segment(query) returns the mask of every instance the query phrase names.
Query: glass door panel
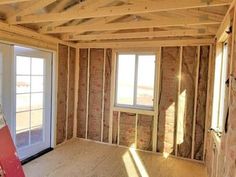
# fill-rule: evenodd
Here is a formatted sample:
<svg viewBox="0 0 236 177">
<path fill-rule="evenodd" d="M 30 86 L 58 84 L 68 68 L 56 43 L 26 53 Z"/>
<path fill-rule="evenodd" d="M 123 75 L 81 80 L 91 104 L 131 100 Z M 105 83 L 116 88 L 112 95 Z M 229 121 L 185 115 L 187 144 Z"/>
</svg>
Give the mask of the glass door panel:
<svg viewBox="0 0 236 177">
<path fill-rule="evenodd" d="M 16 107 L 15 111 L 16 119 L 15 123 L 16 127 L 15 134 L 15 142 L 21 159 L 24 159 L 33 155 L 49 147 L 50 147 L 50 142 L 51 132 L 50 128 L 51 116 L 50 110 L 51 106 L 51 99 L 45 96 L 47 95 L 51 95 L 51 54 L 32 49 L 30 51 L 25 48 L 19 47 L 15 47 L 15 51 L 16 87 L 15 97 Z"/>
</svg>

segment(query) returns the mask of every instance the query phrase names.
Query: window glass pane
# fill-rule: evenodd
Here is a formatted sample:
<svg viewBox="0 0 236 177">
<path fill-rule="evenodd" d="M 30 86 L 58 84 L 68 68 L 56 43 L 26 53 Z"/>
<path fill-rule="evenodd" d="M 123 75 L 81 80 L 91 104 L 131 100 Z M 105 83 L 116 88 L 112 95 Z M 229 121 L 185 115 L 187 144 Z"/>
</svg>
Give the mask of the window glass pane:
<svg viewBox="0 0 236 177">
<path fill-rule="evenodd" d="M 138 57 L 138 73 L 137 92 L 137 103 L 138 105 L 149 106 L 153 106 L 154 90 L 155 71 L 155 55 L 141 55 L 139 56 Z"/>
<path fill-rule="evenodd" d="M 24 131 L 28 131 L 30 127 L 30 116 L 29 112 L 22 112 L 20 113 L 16 113 L 16 132 L 17 134 Z"/>
<path fill-rule="evenodd" d="M 35 93 L 31 94 L 31 109 L 39 109 L 43 108 L 43 93 Z"/>
<path fill-rule="evenodd" d="M 31 111 L 31 144 L 38 143 L 36 142 L 41 142 L 43 139 L 43 110 L 34 110 L 36 111 Z"/>
<path fill-rule="evenodd" d="M 227 45 L 224 45 L 223 55 L 222 66 L 221 87 L 220 103 L 219 114 L 219 118 L 218 127 L 220 131 L 223 131 L 223 122 L 226 115 L 225 114 L 227 113 L 227 109 L 226 105 L 228 100 L 227 101 L 226 93 L 227 89 L 226 91 L 226 84 L 225 84 L 227 80 L 227 74 L 228 60 L 228 56 Z"/>
<path fill-rule="evenodd" d="M 220 86 L 220 81 L 219 83 L 221 76 L 221 59 L 222 55 L 218 55 L 220 56 L 217 56 L 215 63 L 215 71 L 214 86 L 214 90 L 213 103 L 212 120 L 212 127 L 215 129 L 217 129 L 218 125 L 217 126 L 218 122 L 219 104 Z"/>
<path fill-rule="evenodd" d="M 16 74 L 19 75 L 30 75 L 30 57 L 17 56 L 16 59 Z"/>
<path fill-rule="evenodd" d="M 32 58 L 32 75 L 43 75 L 44 73 L 44 59 L 40 58 Z"/>
<path fill-rule="evenodd" d="M 26 146 L 29 144 L 29 137 L 30 121 L 30 112 L 23 112 L 21 113 L 16 113 L 16 146 L 19 148 Z"/>
<path fill-rule="evenodd" d="M 38 128 L 38 127 L 42 127 L 43 123 L 43 110 L 41 109 L 42 110 L 37 110 L 31 111 L 31 129 Z"/>
<path fill-rule="evenodd" d="M 118 69 L 117 92 L 117 104 L 133 105 L 134 86 L 135 66 L 135 55 L 125 55 L 121 54 L 123 55 L 119 55 L 118 60 Z"/>
<path fill-rule="evenodd" d="M 26 111 L 30 110 L 30 94 L 17 94 L 16 97 L 16 112 L 22 111 Z"/>
<path fill-rule="evenodd" d="M 16 92 L 19 93 L 29 93 L 30 91 L 30 76 L 17 76 L 16 79 Z"/>
<path fill-rule="evenodd" d="M 32 81 L 31 86 L 31 92 L 43 92 L 43 81 L 44 77 L 42 76 L 32 76 L 32 78 L 31 83 Z"/>
</svg>

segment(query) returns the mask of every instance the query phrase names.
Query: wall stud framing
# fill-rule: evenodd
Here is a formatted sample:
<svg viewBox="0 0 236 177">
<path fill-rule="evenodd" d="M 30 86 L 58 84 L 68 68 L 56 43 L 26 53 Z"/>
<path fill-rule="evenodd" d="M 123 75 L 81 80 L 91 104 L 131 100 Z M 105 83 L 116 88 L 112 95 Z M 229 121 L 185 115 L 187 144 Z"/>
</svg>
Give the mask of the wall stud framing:
<svg viewBox="0 0 236 177">
<path fill-rule="evenodd" d="M 118 112 L 118 128 L 117 141 L 117 145 L 120 145 L 120 116 L 121 112 Z"/>
<path fill-rule="evenodd" d="M 179 111 L 180 106 L 179 106 L 181 91 L 181 84 L 182 74 L 182 70 L 183 54 L 183 46 L 181 46 L 180 49 L 180 56 L 179 69 L 178 84 L 177 101 L 178 99 L 177 104 L 177 110 L 176 117 L 175 138 L 175 156 L 178 156 L 178 119 L 180 115 L 181 117 L 180 113 L 180 109 Z"/>
<path fill-rule="evenodd" d="M 138 146 L 137 137 L 138 139 L 138 114 L 136 114 L 135 127 L 135 148 L 139 147 Z"/>
<path fill-rule="evenodd" d="M 88 65 L 87 80 L 87 96 L 86 111 L 86 130 L 85 139 L 88 139 L 88 118 L 89 104 L 89 94 L 90 80 L 90 47 L 88 50 Z"/>
<path fill-rule="evenodd" d="M 104 53 L 103 68 L 103 85 L 102 100 L 102 112 L 101 127 L 101 142 L 103 142 L 103 133 L 104 131 L 103 132 L 104 128 L 103 130 L 104 124 L 104 103 L 105 89 L 105 76 L 106 62 L 106 51 L 108 50 L 104 49 Z"/>
<path fill-rule="evenodd" d="M 197 65 L 197 71 L 195 85 L 195 90 L 194 105 L 194 111 L 193 124 L 192 139 L 191 157 L 191 159 L 194 159 L 195 141 L 195 137 L 196 121 L 197 108 L 198 92 L 198 86 L 199 74 L 200 58 L 200 50 L 201 46 L 198 46 L 198 50 Z"/>
<path fill-rule="evenodd" d="M 69 46 L 67 47 L 68 49 L 67 61 L 68 65 L 67 68 L 68 66 L 67 80 L 68 80 L 67 85 L 67 95 L 66 102 L 68 106 L 69 98 L 69 86 L 70 78 L 69 76 L 70 74 L 69 75 L 70 67 L 69 61 L 70 57 L 70 48 Z M 68 116 L 69 114 L 68 113 L 69 109 L 67 105 L 66 110 L 66 126 L 65 124 L 66 128 L 66 133 L 65 138 L 67 141 L 68 135 Z"/>
<path fill-rule="evenodd" d="M 234 6 L 233 19 L 233 25 L 232 23 L 233 29 L 231 39 L 231 46 L 230 61 L 229 76 L 230 74 L 231 79 L 229 79 L 229 87 L 228 100 L 228 104 L 231 105 L 232 101 L 233 101 L 231 96 L 232 88 L 233 90 L 232 85 L 232 78 L 231 76 L 234 76 L 235 77 L 233 69 L 235 57 L 236 54 L 234 49 L 235 47 L 236 40 L 235 37 L 236 39 L 235 33 L 236 35 L 236 7 L 235 8 Z M 235 5 L 236 6 L 236 0 L 234 3 Z"/>
<path fill-rule="evenodd" d="M 210 77 L 211 73 L 212 55 L 213 57 L 212 52 L 212 45 L 210 45 L 209 57 L 208 72 L 207 90 L 206 108 L 205 121 L 205 125 L 204 140 L 203 157 L 203 161 L 205 160 L 206 150 L 206 146 L 207 132 L 208 126 L 209 112 L 210 96 L 209 98 L 210 94 L 210 81 L 211 83 Z"/>
<path fill-rule="evenodd" d="M 159 112 L 158 114 L 159 108 L 159 103 L 158 105 L 160 93 L 160 82 L 161 58 L 161 48 L 162 47 L 158 48 L 156 55 L 155 66 L 155 85 L 154 102 L 154 117 L 153 126 L 152 143 L 153 141 L 152 147 L 152 151 L 155 152 L 157 151 L 157 130 L 158 118 Z"/>
<path fill-rule="evenodd" d="M 115 76 L 116 78 L 115 74 L 116 70 L 115 72 L 116 64 L 116 53 L 113 49 L 112 54 L 112 58 L 111 75 L 111 82 L 110 99 L 110 108 L 109 125 L 109 143 L 112 144 L 112 137 L 113 121 L 113 112 L 114 108 L 115 94 Z"/>
<path fill-rule="evenodd" d="M 76 62 L 75 71 L 75 96 L 74 103 L 75 101 L 74 108 L 74 128 L 73 126 L 74 130 L 73 137 L 76 137 L 77 135 L 77 117 L 78 101 L 78 97 L 79 81 L 79 76 L 80 78 L 79 74 L 80 70 L 79 64 L 80 65 L 79 53 L 79 49 L 77 47 L 76 49 L 76 59 L 75 64 Z"/>
</svg>

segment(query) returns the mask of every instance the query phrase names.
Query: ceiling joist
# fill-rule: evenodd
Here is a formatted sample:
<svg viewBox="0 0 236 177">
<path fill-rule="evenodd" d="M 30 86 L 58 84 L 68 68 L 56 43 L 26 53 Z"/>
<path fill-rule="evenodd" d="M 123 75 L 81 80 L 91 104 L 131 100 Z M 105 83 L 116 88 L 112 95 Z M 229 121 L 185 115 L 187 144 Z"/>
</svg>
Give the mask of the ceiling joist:
<svg viewBox="0 0 236 177">
<path fill-rule="evenodd" d="M 195 45 L 201 45 L 212 44 L 216 41 L 213 40 L 215 39 L 209 38 L 205 39 L 187 39 L 169 40 L 154 40 L 130 41 L 120 42 L 122 41 L 103 42 L 99 42 L 77 43 L 77 47 L 80 48 L 141 48 L 145 47 L 148 48 L 153 48 L 163 46 L 173 46 L 190 45 L 194 46 Z"/>
<path fill-rule="evenodd" d="M 162 27 L 183 26 L 202 25 L 212 25 L 219 24 L 222 22 L 220 21 L 214 21 L 206 19 L 193 18 L 189 17 L 181 18 L 174 18 L 176 19 L 170 18 L 165 18 L 161 17 L 158 19 L 157 17 L 155 20 L 139 21 L 123 22 L 111 23 L 100 25 L 92 25 L 94 24 L 88 25 L 82 25 L 84 24 L 73 26 L 63 26 L 59 27 L 49 28 L 46 30 L 42 30 L 39 32 L 44 33 L 52 34 L 55 33 L 70 33 L 74 32 L 76 33 L 80 33 L 88 31 L 103 31 L 116 30 L 135 29 L 150 28 L 157 27 L 161 28 Z"/>
<path fill-rule="evenodd" d="M 125 39 L 129 39 L 148 38 L 153 38 L 168 37 L 187 36 L 206 36 L 215 35 L 217 30 L 210 32 L 203 28 L 202 29 L 196 30 L 177 30 L 165 31 L 161 31 L 141 32 L 134 32 L 124 33 L 104 34 L 91 34 L 87 35 L 75 34 L 68 34 L 62 35 L 62 40 L 69 41 L 82 41 L 101 40 L 106 40 Z"/>
<path fill-rule="evenodd" d="M 143 3 L 130 4 L 126 5 L 107 7 L 98 8 L 92 11 L 88 10 L 86 8 L 78 10 L 68 11 L 70 12 L 53 13 L 23 16 L 23 15 L 17 18 L 12 18 L 7 21 L 12 24 L 36 23 L 42 22 L 59 21 L 67 21 L 75 19 L 92 18 L 103 17 L 123 15 L 134 14 L 138 14 L 156 12 L 172 11 L 173 10 L 188 9 L 206 7 L 213 7 L 218 6 L 229 5 L 233 0 L 187 0 L 175 1 L 165 0 L 163 1 L 148 1 L 148 3 L 143 2 Z"/>
</svg>

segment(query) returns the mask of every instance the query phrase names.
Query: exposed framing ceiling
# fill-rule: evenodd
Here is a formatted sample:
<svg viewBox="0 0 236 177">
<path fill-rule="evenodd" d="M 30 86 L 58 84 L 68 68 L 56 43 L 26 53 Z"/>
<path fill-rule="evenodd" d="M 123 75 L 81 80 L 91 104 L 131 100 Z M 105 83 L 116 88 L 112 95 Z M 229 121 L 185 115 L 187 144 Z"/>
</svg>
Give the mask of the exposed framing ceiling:
<svg viewBox="0 0 236 177">
<path fill-rule="evenodd" d="M 121 40 L 119 43 L 128 42 L 134 42 L 139 39 L 145 41 L 150 40 L 150 43 L 159 43 L 160 39 L 165 40 L 205 40 L 213 39 L 216 35 L 218 29 L 222 24 L 223 19 L 225 19 L 225 15 L 233 0 L 180 0 L 178 1 L 166 0 L 81 0 L 7 0 L 0 0 L 0 7 L 3 6 L 11 12 L 15 12 L 6 14 L 5 23 L 15 26 L 23 25 L 25 27 L 31 28 L 40 33 L 54 36 L 66 41 L 76 42 L 82 44 L 89 42 L 97 45 L 98 43 L 107 44 Z"/>
<path fill-rule="evenodd" d="M 33 0 L 0 0 L 0 5 L 9 4 L 21 2 L 31 1 Z"/>
</svg>

